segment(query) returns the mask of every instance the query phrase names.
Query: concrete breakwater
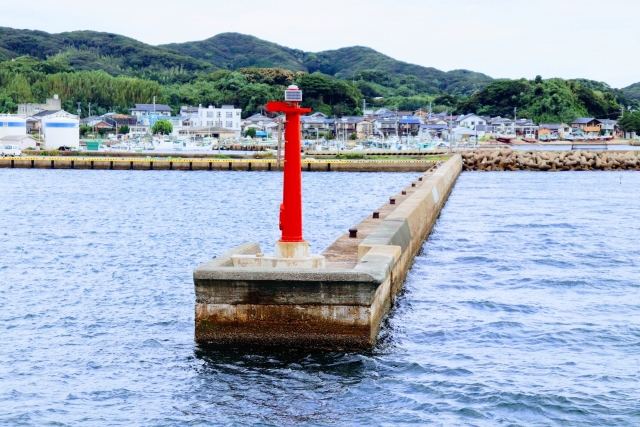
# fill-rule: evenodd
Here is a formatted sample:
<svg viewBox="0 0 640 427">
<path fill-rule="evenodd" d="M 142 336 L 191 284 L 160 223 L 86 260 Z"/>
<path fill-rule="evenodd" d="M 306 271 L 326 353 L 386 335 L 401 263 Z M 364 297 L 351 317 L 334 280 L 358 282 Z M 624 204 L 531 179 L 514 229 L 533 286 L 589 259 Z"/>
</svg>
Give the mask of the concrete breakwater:
<svg viewBox="0 0 640 427">
<path fill-rule="evenodd" d="M 104 170 L 171 170 L 194 171 L 281 171 L 275 159 L 231 159 L 175 158 L 145 158 L 91 157 L 2 157 L 0 161 L 0 168 L 41 169 L 81 169 Z M 407 160 L 302 160 L 302 171 L 313 172 L 342 171 L 340 172 L 422 172 L 431 168 L 436 162 L 425 160 Z"/>
<path fill-rule="evenodd" d="M 619 152 L 607 151 L 599 152 L 578 150 L 574 151 L 521 151 L 506 149 L 504 150 L 479 150 L 462 154 L 464 171 L 581 171 L 604 170 L 640 170 L 640 155 L 638 151 Z"/>
<path fill-rule="evenodd" d="M 194 272 L 196 301 L 195 308 L 195 341 L 224 345 L 238 345 L 269 346 L 321 350 L 349 351 L 370 350 L 375 343 L 383 318 L 388 312 L 397 294 L 402 288 L 404 280 L 415 256 L 433 227 L 462 169 L 462 158 L 456 154 L 448 161 L 429 170 L 331 245 L 323 253 L 326 259 L 326 268 L 276 268 L 236 267 L 231 259 L 235 255 L 256 255 L 263 252 L 257 243 L 247 243 L 197 268 Z"/>
</svg>

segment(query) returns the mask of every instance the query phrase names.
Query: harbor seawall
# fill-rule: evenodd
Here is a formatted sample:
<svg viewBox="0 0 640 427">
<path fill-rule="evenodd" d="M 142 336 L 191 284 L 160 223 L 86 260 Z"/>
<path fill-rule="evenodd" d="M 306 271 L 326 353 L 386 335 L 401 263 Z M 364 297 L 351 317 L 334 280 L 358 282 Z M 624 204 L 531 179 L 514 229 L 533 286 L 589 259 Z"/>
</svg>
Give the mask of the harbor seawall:
<svg viewBox="0 0 640 427">
<path fill-rule="evenodd" d="M 130 158 L 112 157 L 66 157 L 0 157 L 0 168 L 41 169 L 83 169 L 106 170 L 167 170 L 200 171 L 275 171 L 280 170 L 275 159 L 228 159 L 184 158 L 144 158 L 134 157 Z M 428 160 L 414 160 L 405 159 L 401 160 L 302 160 L 302 171 L 309 172 L 325 172 L 329 171 L 346 172 L 422 172 L 431 168 L 436 163 Z"/>
<path fill-rule="evenodd" d="M 588 151 L 584 150 L 568 151 L 525 151 L 504 149 L 502 150 L 481 150 L 463 153 L 464 171 L 562 171 L 623 170 L 640 170 L 640 151 L 617 152 L 613 151 Z"/>
<path fill-rule="evenodd" d="M 232 346 L 268 346 L 323 350 L 349 351 L 370 350 L 375 344 L 383 317 L 387 314 L 403 284 L 415 256 L 433 227 L 462 169 L 462 157 L 456 154 L 448 161 L 430 169 L 373 213 L 353 228 L 358 232 L 343 235 L 324 251 L 327 269 L 243 268 L 233 267 L 231 255 L 240 254 L 253 255 L 263 252 L 257 243 L 247 243 L 197 268 L 194 272 L 196 301 L 195 308 L 195 341 Z"/>
</svg>

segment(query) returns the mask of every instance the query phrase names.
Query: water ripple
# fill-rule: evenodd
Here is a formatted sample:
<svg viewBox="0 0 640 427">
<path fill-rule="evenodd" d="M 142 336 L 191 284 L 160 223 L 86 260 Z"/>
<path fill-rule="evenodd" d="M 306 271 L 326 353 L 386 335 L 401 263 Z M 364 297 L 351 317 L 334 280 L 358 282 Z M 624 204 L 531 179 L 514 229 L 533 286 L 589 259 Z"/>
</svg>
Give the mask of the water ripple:
<svg viewBox="0 0 640 427">
<path fill-rule="evenodd" d="M 268 249 L 276 239 L 281 176 L 274 173 L 196 173 L 116 171 L 37 171 L 0 169 L 0 197 L 11 202 L 0 207 L 0 222 L 12 225 L 0 231 L 0 425 L 109 425 L 188 426 L 233 425 L 636 426 L 640 421 L 640 230 L 633 221 L 640 216 L 640 177 L 637 173 L 614 174 L 465 173 L 460 178 L 429 240 L 425 243 L 389 316 L 385 319 L 376 350 L 367 354 L 311 354 L 287 350 L 238 349 L 225 351 L 193 343 L 193 289 L 191 273 L 195 266 L 245 241 L 256 241 Z M 312 247 L 319 251 L 409 182 L 416 174 L 316 174 L 305 174 L 305 222 Z"/>
</svg>

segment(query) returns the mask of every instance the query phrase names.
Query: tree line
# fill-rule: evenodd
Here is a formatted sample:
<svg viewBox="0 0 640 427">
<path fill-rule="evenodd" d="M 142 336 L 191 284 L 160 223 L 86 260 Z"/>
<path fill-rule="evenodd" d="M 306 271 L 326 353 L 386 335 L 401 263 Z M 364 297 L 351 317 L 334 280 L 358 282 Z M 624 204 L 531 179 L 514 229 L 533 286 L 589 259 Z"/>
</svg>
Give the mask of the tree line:
<svg viewBox="0 0 640 427">
<path fill-rule="evenodd" d="M 55 94 L 60 94 L 65 111 L 75 112 L 79 101 L 83 116 L 88 116 L 91 103 L 91 115 L 100 115 L 110 111 L 126 113 L 137 103 L 151 103 L 155 96 L 157 103 L 170 105 L 176 114 L 183 105 L 213 105 L 232 104 L 242 109 L 244 117 L 263 111 L 267 101 L 282 99 L 284 91 L 289 84 L 296 84 L 304 91 L 304 105 L 329 116 L 355 115 L 362 114 L 363 99 L 372 108 L 386 108 L 412 111 L 431 108 L 435 112 L 445 111 L 456 114 L 474 113 L 482 115 L 512 117 L 514 108 L 518 108 L 518 117 L 529 118 L 537 122 L 572 122 L 576 117 L 618 118 L 623 108 L 634 110 L 639 107 L 638 102 L 627 97 L 621 92 L 602 83 L 583 80 L 543 79 L 539 76 L 532 80 L 499 80 L 491 83 L 466 98 L 438 91 L 414 76 L 395 76 L 379 70 L 364 70 L 356 72 L 349 79 L 341 79 L 318 73 L 295 72 L 279 68 L 249 68 L 193 73 L 180 80 L 148 77 L 114 76 L 104 71 L 78 71 L 68 65 L 60 54 L 45 60 L 36 59 L 28 56 L 0 62 L 0 113 L 16 113 L 18 103 L 39 103 Z"/>
</svg>

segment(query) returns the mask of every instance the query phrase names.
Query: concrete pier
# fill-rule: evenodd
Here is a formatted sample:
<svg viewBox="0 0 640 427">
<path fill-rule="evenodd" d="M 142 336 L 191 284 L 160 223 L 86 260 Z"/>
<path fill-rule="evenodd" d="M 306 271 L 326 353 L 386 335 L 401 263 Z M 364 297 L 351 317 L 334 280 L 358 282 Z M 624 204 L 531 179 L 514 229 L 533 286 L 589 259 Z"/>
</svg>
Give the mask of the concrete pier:
<svg viewBox="0 0 640 427">
<path fill-rule="evenodd" d="M 256 255 L 262 252 L 257 243 L 247 243 L 197 268 L 194 273 L 196 299 L 195 312 L 195 341 L 226 345 L 272 346 L 316 350 L 351 351 L 370 350 L 375 344 L 382 320 L 389 310 L 402 285 L 413 260 L 435 223 L 462 169 L 462 157 L 456 154 L 448 161 L 429 170 L 357 225 L 323 252 L 326 262 L 326 268 L 235 267 L 233 259 L 241 255 Z"/>
</svg>

